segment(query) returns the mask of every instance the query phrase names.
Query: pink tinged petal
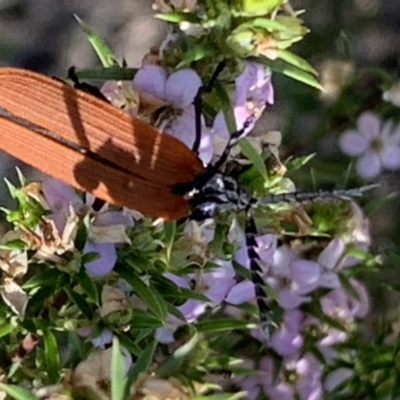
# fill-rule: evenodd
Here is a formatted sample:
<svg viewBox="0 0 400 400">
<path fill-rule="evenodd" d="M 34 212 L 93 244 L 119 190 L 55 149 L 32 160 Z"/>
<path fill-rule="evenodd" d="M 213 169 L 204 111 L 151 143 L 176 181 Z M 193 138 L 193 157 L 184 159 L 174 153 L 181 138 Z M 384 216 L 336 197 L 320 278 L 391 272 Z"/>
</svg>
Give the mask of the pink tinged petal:
<svg viewBox="0 0 400 400">
<path fill-rule="evenodd" d="M 199 89 L 202 85 L 202 82 L 199 76 L 194 70 L 190 69 L 184 69 L 171 74 L 168 78 L 166 84 L 166 99 L 173 105 L 178 108 L 184 108 L 192 104 L 197 93 Z"/>
<path fill-rule="evenodd" d="M 328 374 L 325 379 L 324 385 L 325 389 L 329 392 L 333 391 L 353 376 L 354 376 L 354 370 L 349 368 L 345 368 L 343 367 L 335 370 Z"/>
<path fill-rule="evenodd" d="M 294 355 L 300 350 L 303 345 L 304 341 L 303 336 L 296 332 L 292 332 L 288 330 L 284 327 L 273 333 L 270 344 L 272 348 L 276 351 L 276 353 L 284 357 L 289 357 Z"/>
<path fill-rule="evenodd" d="M 347 131 L 342 134 L 339 139 L 338 143 L 341 150 L 344 154 L 354 157 L 363 154 L 367 149 L 369 145 L 369 142 L 366 137 L 356 131 L 352 130 L 351 131 Z"/>
<path fill-rule="evenodd" d="M 345 245 L 343 241 L 339 238 L 334 238 L 328 245 L 321 253 L 318 258 L 318 263 L 325 269 L 329 270 L 333 270 L 337 265 L 340 259 L 343 255 L 345 250 Z"/>
<path fill-rule="evenodd" d="M 117 260 L 117 255 L 115 245 L 111 243 L 95 243 L 88 241 L 85 245 L 83 250 L 83 254 L 91 252 L 98 253 L 99 257 L 95 260 L 85 264 L 85 268 L 90 276 L 95 277 L 102 277 L 107 275 L 111 272 L 114 267 Z"/>
<path fill-rule="evenodd" d="M 400 148 L 396 146 L 389 146 L 391 147 L 386 147 L 380 155 L 381 161 L 383 167 L 389 170 L 396 170 L 400 168 Z"/>
<path fill-rule="evenodd" d="M 284 289 L 278 292 L 278 301 L 281 307 L 286 310 L 292 310 L 298 308 L 301 304 L 308 303 L 311 301 L 311 297 L 302 296 L 296 293 L 289 289 Z"/>
<path fill-rule="evenodd" d="M 145 65 L 143 68 L 139 69 L 134 78 L 132 84 L 133 88 L 138 91 L 150 94 L 162 100 L 166 100 L 166 91 L 167 73 L 162 67 L 155 65 Z"/>
<path fill-rule="evenodd" d="M 182 305 L 176 308 L 184 315 L 187 322 L 190 323 L 195 322 L 198 318 L 200 316 L 206 311 L 206 306 L 204 303 L 197 300 L 188 300 Z"/>
<path fill-rule="evenodd" d="M 251 301 L 255 298 L 255 293 L 254 284 L 249 281 L 243 281 L 236 285 L 231 289 L 226 297 L 225 301 L 231 304 L 236 305 Z"/>
<path fill-rule="evenodd" d="M 360 115 L 357 121 L 357 127 L 359 132 L 364 135 L 366 139 L 370 142 L 375 139 L 379 137 L 381 132 L 381 122 L 378 117 L 374 114 L 370 112 L 365 112 Z"/>
<path fill-rule="evenodd" d="M 290 268 L 292 281 L 292 285 L 295 291 L 300 294 L 305 294 L 313 290 L 318 287 L 318 283 L 321 276 L 321 268 L 319 264 L 315 262 L 306 260 L 297 260 L 290 263 Z"/>
<path fill-rule="evenodd" d="M 379 175 L 381 168 L 381 163 L 379 157 L 376 153 L 368 152 L 357 161 L 356 166 L 356 170 L 359 176 L 365 179 L 371 179 Z"/>
</svg>

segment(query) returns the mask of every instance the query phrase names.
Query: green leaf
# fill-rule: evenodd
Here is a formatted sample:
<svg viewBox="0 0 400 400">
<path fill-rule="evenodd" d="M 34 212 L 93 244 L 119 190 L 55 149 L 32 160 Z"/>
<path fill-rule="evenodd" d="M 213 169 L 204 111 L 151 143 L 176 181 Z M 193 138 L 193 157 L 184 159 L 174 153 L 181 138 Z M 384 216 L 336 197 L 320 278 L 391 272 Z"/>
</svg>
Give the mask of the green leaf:
<svg viewBox="0 0 400 400">
<path fill-rule="evenodd" d="M 287 168 L 290 170 L 295 170 L 299 169 L 308 163 L 311 159 L 315 157 L 315 154 L 311 154 L 306 156 L 300 157 L 298 157 L 289 161 L 285 163 Z"/>
<path fill-rule="evenodd" d="M 158 370 L 158 376 L 165 378 L 176 375 L 186 359 L 190 358 L 190 353 L 195 349 L 199 342 L 200 338 L 200 334 L 195 334 L 188 342 L 181 346 L 176 350 L 174 351 L 173 355 L 169 357 L 162 365 Z"/>
<path fill-rule="evenodd" d="M 258 328 L 259 327 L 256 323 L 252 323 L 245 321 L 234 319 L 222 319 L 220 320 L 209 320 L 200 322 L 196 324 L 196 329 L 200 332 L 215 332 L 230 331 L 236 329 L 246 329 L 246 330 Z"/>
<path fill-rule="evenodd" d="M 138 310 L 133 310 L 132 314 L 133 314 L 131 321 L 131 329 L 134 330 L 151 329 L 155 329 L 160 327 L 164 325 L 163 324 L 161 320 L 157 318 L 156 318 L 148 313 Z"/>
<path fill-rule="evenodd" d="M 39 398 L 37 397 L 27 389 L 20 387 L 16 385 L 11 385 L 0 383 L 0 391 L 3 391 L 11 397 L 16 400 L 39 400 Z"/>
<path fill-rule="evenodd" d="M 96 80 L 100 81 L 117 80 L 117 81 L 122 80 L 133 80 L 134 76 L 136 75 L 137 69 L 131 68 L 125 68 L 117 66 L 113 66 L 108 68 L 101 68 L 84 70 L 76 71 L 77 77 L 81 80 Z"/>
<path fill-rule="evenodd" d="M 45 303 L 47 299 L 55 294 L 56 290 L 52 285 L 49 286 L 44 286 L 39 289 L 29 300 L 27 305 L 26 316 L 34 314 L 38 312 L 44 307 L 44 303 Z"/>
<path fill-rule="evenodd" d="M 284 75 L 299 81 L 310 86 L 319 90 L 323 90 L 321 85 L 314 76 L 309 73 L 291 65 L 282 60 L 278 59 L 273 61 L 268 59 L 264 57 L 249 57 L 249 60 L 266 65 L 273 71 Z"/>
<path fill-rule="evenodd" d="M 52 286 L 54 287 L 54 283 L 60 279 L 60 276 L 64 276 L 69 279 L 69 276 L 55 268 L 50 268 L 52 269 L 47 269 L 34 275 L 34 276 L 24 283 L 22 287 L 25 289 L 32 289 L 37 287 Z"/>
<path fill-rule="evenodd" d="M 164 241 L 168 254 L 168 259 L 170 259 L 170 253 L 172 249 L 174 242 L 176 234 L 176 222 L 169 222 L 164 224 L 164 237 L 165 237 Z"/>
<path fill-rule="evenodd" d="M 188 22 L 192 23 L 197 24 L 201 22 L 200 18 L 196 15 L 191 13 L 185 12 L 171 12 L 169 13 L 161 14 L 157 14 L 156 13 L 155 18 L 168 22 L 173 23 Z"/>
<path fill-rule="evenodd" d="M 130 371 L 127 376 L 127 380 L 126 387 L 125 397 L 128 398 L 128 392 L 131 387 L 141 373 L 146 373 L 153 361 L 154 353 L 158 343 L 154 341 L 148 345 L 142 352 L 136 361 L 133 368 Z"/>
<path fill-rule="evenodd" d="M 111 50 L 105 42 L 93 28 L 82 20 L 75 14 L 73 14 L 87 36 L 89 41 L 99 58 L 104 67 L 111 67 L 116 65 L 115 58 Z"/>
<path fill-rule="evenodd" d="M 128 269 L 123 267 L 120 265 L 116 267 L 116 271 L 120 273 L 121 277 L 127 281 L 132 287 L 136 294 L 142 299 L 158 319 L 164 320 L 168 314 L 166 301 L 153 288 L 146 285 L 139 276 L 135 273 L 133 269 Z"/>
<path fill-rule="evenodd" d="M 0 325 L 0 338 L 7 335 L 12 332 L 14 328 L 13 328 L 12 324 L 8 323 L 3 323 L 5 324 Z"/>
<path fill-rule="evenodd" d="M 249 23 L 249 27 L 257 28 L 261 28 L 266 30 L 270 32 L 277 31 L 284 31 L 288 28 L 286 26 L 274 20 L 266 18 L 256 18 Z M 244 26 L 247 24 L 243 24 L 240 26 Z"/>
<path fill-rule="evenodd" d="M 279 58 L 292 65 L 304 71 L 316 76 L 318 75 L 317 71 L 315 70 L 309 62 L 293 53 L 287 50 L 278 50 L 278 58 Z"/>
<path fill-rule="evenodd" d="M 22 187 L 26 186 L 27 182 L 25 177 L 20 169 L 21 168 L 16 167 L 16 171 L 18 179 L 20 186 L 21 187 Z"/>
<path fill-rule="evenodd" d="M 96 305 L 100 305 L 100 298 L 99 293 L 97 287 L 94 282 L 87 274 L 84 269 L 85 268 L 81 268 L 76 276 L 78 281 L 85 293 Z"/>
<path fill-rule="evenodd" d="M 48 330 L 46 330 L 43 337 L 44 341 L 44 350 L 46 365 L 46 369 L 48 377 L 50 384 L 56 384 L 59 380 L 60 361 L 58 347 L 56 339 L 53 333 Z"/>
<path fill-rule="evenodd" d="M 8 241 L 7 243 L 0 245 L 0 249 L 3 250 L 24 250 L 28 248 L 28 246 L 26 242 L 20 239 L 16 239 L 14 240 Z"/>
<path fill-rule="evenodd" d="M 242 152 L 252 163 L 256 169 L 262 176 L 265 179 L 267 179 L 267 172 L 266 168 L 265 163 L 262 157 L 250 143 L 246 138 L 239 140 L 239 144 Z"/>
<path fill-rule="evenodd" d="M 112 351 L 111 368 L 111 400 L 124 400 L 124 395 L 126 380 L 126 372 L 124 368 L 125 364 L 118 339 L 115 336 L 113 339 Z"/>
<path fill-rule="evenodd" d="M 93 312 L 94 312 L 92 308 L 89 304 L 84 298 L 84 297 L 77 293 L 69 287 L 65 287 L 64 289 L 65 291 L 71 299 L 77 306 L 82 313 L 84 314 L 87 319 L 91 320 L 93 317 Z"/>
<path fill-rule="evenodd" d="M 118 336 L 118 338 L 122 346 L 124 347 L 131 353 L 135 356 L 137 357 L 141 352 L 141 348 L 130 338 L 125 334 L 121 334 L 121 336 Z"/>
</svg>

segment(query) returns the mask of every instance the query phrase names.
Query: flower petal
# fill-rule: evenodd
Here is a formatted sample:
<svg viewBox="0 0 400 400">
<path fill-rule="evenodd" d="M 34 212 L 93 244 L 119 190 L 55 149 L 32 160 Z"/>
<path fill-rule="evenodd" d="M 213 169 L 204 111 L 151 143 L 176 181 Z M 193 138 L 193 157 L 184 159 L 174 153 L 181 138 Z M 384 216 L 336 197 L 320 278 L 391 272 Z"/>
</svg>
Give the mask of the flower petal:
<svg viewBox="0 0 400 400">
<path fill-rule="evenodd" d="M 202 85 L 202 82 L 197 72 L 191 69 L 184 69 L 171 74 L 168 78 L 166 84 L 166 99 L 176 107 L 184 108 L 190 105 L 193 101 L 199 89 Z"/>
<path fill-rule="evenodd" d="M 381 163 L 379 157 L 376 153 L 371 152 L 367 152 L 357 161 L 356 166 L 356 170 L 359 176 L 366 179 L 370 179 L 378 176 L 381 170 Z"/>
<path fill-rule="evenodd" d="M 380 154 L 381 162 L 384 168 L 391 170 L 396 170 L 400 168 L 400 148 L 396 146 L 389 146 L 391 147 L 386 147 L 382 153 Z"/>
<path fill-rule="evenodd" d="M 366 137 L 362 135 L 359 132 L 352 130 L 344 132 L 339 139 L 339 146 L 342 152 L 350 156 L 357 156 L 364 153 L 368 147 L 369 142 Z"/>
<path fill-rule="evenodd" d="M 378 117 L 374 114 L 370 112 L 365 112 L 360 115 L 357 121 L 357 127 L 359 132 L 364 135 L 366 139 L 370 142 L 380 136 L 381 123 Z"/>
<path fill-rule="evenodd" d="M 99 253 L 99 258 L 90 262 L 84 265 L 89 275 L 93 277 L 102 277 L 110 273 L 114 267 L 117 260 L 117 255 L 115 245 L 111 243 L 94 243 L 89 241 L 84 245 L 83 255 L 90 252 Z"/>
<path fill-rule="evenodd" d="M 140 92 L 144 92 L 152 95 L 160 99 L 166 100 L 166 89 L 167 73 L 162 67 L 155 65 L 145 65 L 143 68 L 139 69 L 134 78 L 132 84 L 134 89 Z"/>
</svg>

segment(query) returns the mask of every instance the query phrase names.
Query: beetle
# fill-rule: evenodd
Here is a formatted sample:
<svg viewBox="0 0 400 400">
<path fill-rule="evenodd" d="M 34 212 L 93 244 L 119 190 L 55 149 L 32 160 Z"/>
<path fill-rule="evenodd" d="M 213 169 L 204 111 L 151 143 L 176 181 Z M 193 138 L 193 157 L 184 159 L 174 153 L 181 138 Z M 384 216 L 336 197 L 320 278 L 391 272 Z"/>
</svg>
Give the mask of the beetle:
<svg viewBox="0 0 400 400">
<path fill-rule="evenodd" d="M 195 152 L 173 137 L 162 133 L 152 126 L 115 107 L 92 93 L 74 79 L 77 89 L 59 80 L 26 70 L 14 68 L 0 68 L 0 148 L 36 168 L 78 189 L 90 192 L 104 201 L 134 209 L 146 215 L 172 221 L 188 217 L 197 220 L 202 220 L 227 211 L 246 211 L 246 243 L 250 261 L 251 277 L 255 287 L 256 296 L 261 322 L 269 323 L 269 310 L 268 306 L 255 250 L 256 227 L 250 212 L 253 207 L 280 202 L 298 202 L 323 198 L 334 198 L 347 199 L 360 196 L 373 185 L 350 190 L 322 191 L 311 193 L 291 193 L 267 196 L 258 201 L 236 183 L 235 179 L 220 172 L 221 167 L 226 160 L 231 149 L 243 135 L 250 120 L 238 131 L 233 133 L 220 159 L 213 165 L 205 167 Z M 200 131 L 196 129 L 197 136 L 194 147 L 198 147 Z M 196 112 L 196 124 L 199 129 L 199 111 Z M 198 111 L 200 103 L 194 103 Z"/>
<path fill-rule="evenodd" d="M 0 147 L 8 153 L 34 167 L 78 189 L 91 192 L 96 196 L 108 202 L 134 209 L 152 217 L 160 217 L 166 220 L 175 220 L 186 217 L 190 214 L 190 203 L 180 194 L 175 194 L 172 189 L 179 183 L 189 183 L 206 170 L 197 155 L 178 140 L 160 132 L 154 127 L 131 116 L 108 103 L 84 91 L 75 89 L 66 83 L 34 72 L 15 68 L 0 68 Z"/>
</svg>

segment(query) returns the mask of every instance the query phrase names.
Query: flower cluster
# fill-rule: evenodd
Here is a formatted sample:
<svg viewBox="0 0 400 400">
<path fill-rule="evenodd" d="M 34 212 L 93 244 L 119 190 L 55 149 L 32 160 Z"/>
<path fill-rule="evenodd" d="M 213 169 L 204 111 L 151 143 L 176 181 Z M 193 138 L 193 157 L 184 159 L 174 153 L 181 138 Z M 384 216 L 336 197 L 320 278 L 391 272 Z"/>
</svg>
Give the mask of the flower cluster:
<svg viewBox="0 0 400 400">
<path fill-rule="evenodd" d="M 339 367 L 342 355 L 337 347 L 349 341 L 356 320 L 365 316 L 370 306 L 365 288 L 354 276 L 355 267 L 367 259 L 370 242 L 368 223 L 359 206 L 348 200 L 319 205 L 262 203 L 263 196 L 295 191 L 295 183 L 284 176 L 288 169 L 301 167 L 305 160 L 290 160 L 284 165 L 279 156 L 281 134 L 275 131 L 258 137 L 250 136 L 265 109 L 274 105 L 273 71 L 284 73 L 317 88 L 312 66 L 289 51 L 290 45 L 302 39 L 307 31 L 296 13 L 284 0 L 232 2 L 170 1 L 159 1 L 153 5 L 160 13 L 159 17 L 170 22 L 168 36 L 159 48 L 151 51 L 129 81 L 107 81 L 101 90 L 111 103 L 191 147 L 200 139 L 197 151 L 207 173 L 216 177 L 232 174 L 233 189 L 229 188 L 221 195 L 244 194 L 251 200 L 243 213 L 226 212 L 201 222 L 153 220 L 137 212 L 102 203 L 89 194 L 82 196 L 63 183 L 48 177 L 41 183 L 9 188 L 18 205 L 17 211 L 7 211 L 7 219 L 15 226 L 2 240 L 0 267 L 3 272 L 0 291 L 5 307 L 0 307 L 1 331 L 12 344 L 23 339 L 24 352 L 9 353 L 19 364 L 6 376 L 0 375 L 0 390 L 8 390 L 5 383 L 30 380 L 34 369 L 41 366 L 29 387 L 80 396 L 86 389 L 91 397 L 107 399 L 124 385 L 127 398 L 156 398 L 189 399 L 194 395 L 228 391 L 218 377 L 212 386 L 210 376 L 216 371 L 230 371 L 230 383 L 246 392 L 246 398 L 319 400 L 355 374 L 350 368 Z M 389 123 L 381 128 L 373 114 L 363 114 L 359 120 L 360 133 L 353 131 L 344 133 L 339 144 L 349 155 L 360 156 L 356 169 L 370 179 L 382 168 L 395 169 L 400 166 L 397 134 Z M 101 59 L 116 72 L 126 69 L 113 64 L 102 40 L 92 40 Z M 231 153 L 223 166 L 212 169 L 227 149 Z M 252 220 L 263 235 L 248 228 Z M 182 198 L 189 203 L 195 189 Z M 94 33 L 85 24 L 85 30 L 93 37 Z"/>
</svg>

